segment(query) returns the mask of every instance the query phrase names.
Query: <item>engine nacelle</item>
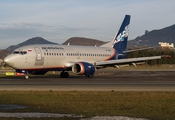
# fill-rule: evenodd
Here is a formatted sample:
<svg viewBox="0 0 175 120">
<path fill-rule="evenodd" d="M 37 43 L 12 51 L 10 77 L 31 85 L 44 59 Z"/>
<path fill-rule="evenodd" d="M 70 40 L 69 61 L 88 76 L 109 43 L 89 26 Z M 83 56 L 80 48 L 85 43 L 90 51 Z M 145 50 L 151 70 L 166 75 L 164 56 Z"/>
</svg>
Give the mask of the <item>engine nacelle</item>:
<svg viewBox="0 0 175 120">
<path fill-rule="evenodd" d="M 74 74 L 81 75 L 93 75 L 95 71 L 95 66 L 89 63 L 83 62 L 78 62 L 80 63 L 75 63 L 72 67 L 72 71 Z"/>
</svg>

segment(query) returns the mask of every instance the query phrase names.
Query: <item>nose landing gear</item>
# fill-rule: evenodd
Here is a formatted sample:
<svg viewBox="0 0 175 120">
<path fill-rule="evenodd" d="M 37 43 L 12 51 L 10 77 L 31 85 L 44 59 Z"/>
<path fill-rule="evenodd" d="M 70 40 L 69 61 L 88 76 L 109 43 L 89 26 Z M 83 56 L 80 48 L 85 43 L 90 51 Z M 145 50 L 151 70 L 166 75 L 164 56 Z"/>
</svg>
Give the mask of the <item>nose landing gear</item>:
<svg viewBox="0 0 175 120">
<path fill-rule="evenodd" d="M 27 79 L 25 80 L 29 79 L 29 75 L 25 74 L 24 79 Z"/>
</svg>

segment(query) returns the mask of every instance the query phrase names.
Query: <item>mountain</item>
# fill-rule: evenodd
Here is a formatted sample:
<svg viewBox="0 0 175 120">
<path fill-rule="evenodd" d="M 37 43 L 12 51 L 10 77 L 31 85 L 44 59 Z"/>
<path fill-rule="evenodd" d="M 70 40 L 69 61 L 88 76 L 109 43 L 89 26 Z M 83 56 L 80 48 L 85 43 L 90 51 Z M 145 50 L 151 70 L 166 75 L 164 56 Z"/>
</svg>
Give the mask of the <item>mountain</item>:
<svg viewBox="0 0 175 120">
<path fill-rule="evenodd" d="M 128 48 L 132 48 L 136 46 L 138 47 L 149 46 L 158 46 L 159 44 L 157 43 L 162 42 L 174 43 L 175 46 L 175 23 L 174 25 L 158 30 L 154 30 L 150 31 L 150 32 L 146 30 L 144 35 L 140 36 L 139 36 L 133 40 L 129 40 L 128 43 Z M 3 58 L 13 50 L 17 48 L 25 45 L 38 44 L 58 44 L 56 43 L 50 42 L 40 37 L 36 37 L 25 41 L 17 45 L 13 45 L 9 47 L 5 50 L 0 50 L 0 56 L 1 60 Z M 94 39 L 79 37 L 72 37 L 63 43 L 64 45 L 68 45 L 66 44 L 70 43 L 70 45 L 78 45 L 91 46 L 95 46 L 95 45 L 99 46 L 105 43 L 107 43 L 106 42 Z"/>
<path fill-rule="evenodd" d="M 6 50 L 13 51 L 13 50 L 26 45 L 39 44 L 58 44 L 56 43 L 55 43 L 48 41 L 43 38 L 39 37 L 36 37 L 32 38 L 28 40 L 26 40 L 26 41 L 21 43 L 17 45 L 13 45 L 9 46 Z"/>
<path fill-rule="evenodd" d="M 106 43 L 106 42 L 94 39 L 79 37 L 73 37 L 71 38 L 70 38 L 62 44 L 64 45 L 68 45 L 67 44 L 73 45 L 77 45 L 92 46 L 96 46 L 94 45 L 99 46 L 105 43 Z"/>
<path fill-rule="evenodd" d="M 9 54 L 14 50 L 22 46 L 36 44 L 58 44 L 56 43 L 55 43 L 48 41 L 43 38 L 39 37 L 36 37 L 32 38 L 23 42 L 18 44 L 19 45 L 12 45 L 8 47 L 8 48 L 4 50 L 0 50 L 0 59 L 4 59 L 4 57 L 5 57 Z M 98 40 L 88 38 L 78 37 L 74 37 L 67 40 L 67 41 L 62 44 L 67 45 L 69 42 L 72 45 L 82 45 L 89 46 L 93 46 L 97 45 L 98 46 L 104 44 L 105 42 Z"/>
<path fill-rule="evenodd" d="M 175 46 L 175 23 L 174 25 L 157 30 L 155 30 L 149 31 L 145 30 L 145 34 L 140 36 L 139 36 L 133 40 L 129 40 L 128 42 L 128 46 L 127 46 L 128 48 L 148 46 L 148 47 L 155 46 L 159 46 L 159 42 L 163 42 L 174 43 Z M 96 45 L 99 46 L 105 43 L 106 43 L 106 42 L 98 40 L 87 38 L 78 37 L 74 37 L 67 40 L 67 41 L 62 44 L 67 45 L 69 42 L 71 46 L 72 45 L 79 45 L 92 46 Z"/>
<path fill-rule="evenodd" d="M 128 46 L 136 46 L 134 45 L 141 46 L 156 46 L 160 45 L 157 43 L 162 42 L 174 43 L 175 45 L 175 24 L 173 25 L 162 29 L 156 30 L 154 30 L 150 31 L 150 32 L 146 30 L 144 35 L 140 36 L 139 36 L 133 40 L 131 40 L 128 42 Z"/>
<path fill-rule="evenodd" d="M 144 35 L 140 36 L 139 36 L 133 40 L 129 40 L 128 43 L 128 48 L 134 47 L 137 46 L 156 46 L 160 45 L 157 43 L 162 42 L 174 43 L 175 45 L 175 23 L 174 25 L 158 30 L 154 30 L 150 31 L 150 32 L 146 30 Z M 105 43 L 107 43 L 106 42 L 94 39 L 79 37 L 73 37 L 71 38 L 70 38 L 62 44 L 65 45 L 67 45 L 69 43 L 71 45 L 77 45 L 92 46 L 96 45 L 99 46 Z M 7 48 L 6 50 L 10 50 L 11 51 L 17 48 L 25 45 L 38 44 L 58 44 L 48 41 L 43 38 L 39 37 L 35 37 L 28 40 L 17 45 L 13 45 Z"/>
<path fill-rule="evenodd" d="M 11 53 L 11 51 L 7 50 L 0 50 L 0 59 L 4 59 L 7 55 Z"/>
</svg>

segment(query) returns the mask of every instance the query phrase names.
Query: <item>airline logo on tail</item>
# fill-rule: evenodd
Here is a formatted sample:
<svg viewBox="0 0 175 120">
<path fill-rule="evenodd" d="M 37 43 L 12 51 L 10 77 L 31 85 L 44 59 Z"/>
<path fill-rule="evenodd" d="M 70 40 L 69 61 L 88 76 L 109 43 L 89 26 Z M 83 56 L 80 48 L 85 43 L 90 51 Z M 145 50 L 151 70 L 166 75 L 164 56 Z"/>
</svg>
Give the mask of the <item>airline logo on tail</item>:
<svg viewBox="0 0 175 120">
<path fill-rule="evenodd" d="M 119 34 L 115 39 L 113 43 L 113 47 L 116 43 L 124 41 L 125 38 L 128 37 L 129 33 L 129 25 L 127 25 L 124 30 L 124 31 Z"/>
</svg>

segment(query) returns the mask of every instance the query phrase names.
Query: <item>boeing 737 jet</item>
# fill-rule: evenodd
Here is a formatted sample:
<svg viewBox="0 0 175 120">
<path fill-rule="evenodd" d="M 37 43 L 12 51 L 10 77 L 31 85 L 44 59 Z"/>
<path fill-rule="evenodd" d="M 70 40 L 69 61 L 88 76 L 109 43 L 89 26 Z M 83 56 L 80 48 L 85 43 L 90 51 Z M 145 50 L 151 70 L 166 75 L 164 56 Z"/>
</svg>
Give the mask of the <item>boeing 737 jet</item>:
<svg viewBox="0 0 175 120">
<path fill-rule="evenodd" d="M 69 77 L 69 73 L 66 71 L 72 71 L 74 74 L 79 75 L 85 75 L 85 77 L 89 77 L 94 75 L 95 71 L 101 68 L 105 68 L 105 67 L 121 65 L 128 64 L 133 64 L 149 60 L 157 59 L 161 59 L 161 56 L 144 57 L 138 58 L 130 58 L 126 59 L 128 51 L 129 52 L 133 52 L 131 51 L 126 50 L 128 37 L 129 33 L 130 15 L 126 15 L 120 28 L 118 32 L 112 41 L 103 45 L 98 47 L 96 46 L 85 46 L 63 45 L 53 45 L 49 44 L 31 45 L 21 47 L 15 50 L 8 56 L 4 59 L 4 62 L 16 70 L 16 72 L 23 73 L 25 74 L 25 79 L 29 79 L 29 74 L 42 75 L 43 73 L 43 75 L 49 71 L 61 71 L 60 76 L 61 78 L 65 78 Z"/>
</svg>

